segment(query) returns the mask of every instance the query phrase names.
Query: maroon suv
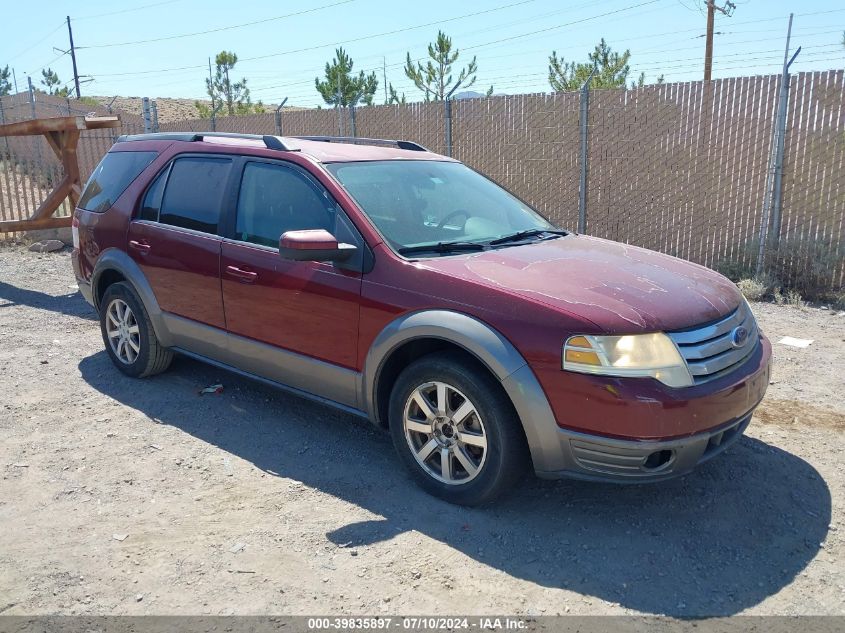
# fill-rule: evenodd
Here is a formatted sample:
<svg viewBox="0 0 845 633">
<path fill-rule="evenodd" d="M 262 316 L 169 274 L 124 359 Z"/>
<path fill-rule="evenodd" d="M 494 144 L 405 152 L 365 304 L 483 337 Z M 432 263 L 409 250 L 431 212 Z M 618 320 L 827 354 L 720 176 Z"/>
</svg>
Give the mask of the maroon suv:
<svg viewBox="0 0 845 633">
<path fill-rule="evenodd" d="M 465 165 L 407 141 L 200 134 L 157 134 L 121 137 L 92 174 L 74 216 L 74 266 L 81 291 L 99 312 L 105 348 L 119 370 L 140 378 L 166 370 L 175 351 L 260 379 L 361 416 L 389 430 L 400 457 L 425 489 L 454 503 L 473 504 L 488 501 L 519 480 L 530 464 L 539 476 L 626 482 L 653 481 L 684 474 L 740 438 L 768 385 L 771 347 L 734 284 L 709 269 L 648 250 L 560 230 L 520 200 Z"/>
</svg>

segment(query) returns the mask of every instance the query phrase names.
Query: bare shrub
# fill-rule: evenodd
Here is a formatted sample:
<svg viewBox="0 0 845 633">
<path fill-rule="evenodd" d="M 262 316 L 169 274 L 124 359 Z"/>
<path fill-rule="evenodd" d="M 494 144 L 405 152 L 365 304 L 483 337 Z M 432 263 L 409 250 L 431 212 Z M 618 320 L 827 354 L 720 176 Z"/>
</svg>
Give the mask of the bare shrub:
<svg viewBox="0 0 845 633">
<path fill-rule="evenodd" d="M 744 297 L 750 301 L 758 301 L 764 298 L 768 292 L 767 286 L 760 281 L 746 278 L 737 282 L 737 286 Z"/>
</svg>

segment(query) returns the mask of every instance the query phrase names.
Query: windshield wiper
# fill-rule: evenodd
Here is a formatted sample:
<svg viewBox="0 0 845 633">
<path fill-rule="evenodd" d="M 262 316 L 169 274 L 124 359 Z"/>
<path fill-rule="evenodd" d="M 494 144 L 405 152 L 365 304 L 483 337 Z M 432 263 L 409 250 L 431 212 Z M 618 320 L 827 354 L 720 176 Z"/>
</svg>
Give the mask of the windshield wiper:
<svg viewBox="0 0 845 633">
<path fill-rule="evenodd" d="M 471 242 L 462 242 L 457 241 L 453 242 L 439 242 L 435 244 L 414 246 L 406 247 L 397 249 L 400 254 L 405 255 L 414 253 L 431 252 L 442 253 L 464 251 L 477 251 L 484 250 L 485 245 L 481 243 Z"/>
<path fill-rule="evenodd" d="M 546 229 L 535 228 L 517 232 L 513 234 L 504 236 L 490 241 L 488 245 L 495 245 L 520 241 L 527 237 L 538 236 L 544 234 L 551 234 L 557 236 L 563 236 L 568 234 L 566 230 Z"/>
</svg>

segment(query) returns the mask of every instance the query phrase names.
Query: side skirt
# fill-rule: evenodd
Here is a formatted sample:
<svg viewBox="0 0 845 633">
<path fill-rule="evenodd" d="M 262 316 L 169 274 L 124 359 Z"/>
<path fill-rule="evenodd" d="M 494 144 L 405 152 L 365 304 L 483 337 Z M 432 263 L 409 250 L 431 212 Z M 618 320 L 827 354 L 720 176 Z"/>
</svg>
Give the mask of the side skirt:
<svg viewBox="0 0 845 633">
<path fill-rule="evenodd" d="M 296 396 L 328 406 L 368 420 L 368 415 L 364 412 L 355 408 L 276 381 L 264 377 L 238 368 L 202 355 L 177 347 L 172 347 L 173 351 L 178 353 L 242 376 L 268 385 Z"/>
</svg>

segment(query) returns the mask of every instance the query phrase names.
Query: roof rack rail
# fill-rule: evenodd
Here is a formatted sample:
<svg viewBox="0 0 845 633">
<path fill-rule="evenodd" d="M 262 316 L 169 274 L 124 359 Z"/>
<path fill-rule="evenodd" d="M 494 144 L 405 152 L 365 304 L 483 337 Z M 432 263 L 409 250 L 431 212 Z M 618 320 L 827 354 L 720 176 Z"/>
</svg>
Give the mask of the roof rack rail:
<svg viewBox="0 0 845 633">
<path fill-rule="evenodd" d="M 396 146 L 400 149 L 415 151 L 431 151 L 421 145 L 412 141 L 402 140 L 381 139 L 360 137 L 330 136 L 296 136 L 292 138 L 305 140 L 327 142 L 346 143 L 370 145 L 385 146 Z"/>
<path fill-rule="evenodd" d="M 164 140 L 188 142 L 199 142 L 209 137 L 216 137 L 231 138 L 263 141 L 264 145 L 269 149 L 281 151 L 299 151 L 298 148 L 287 147 L 279 137 L 271 135 L 243 134 L 239 133 L 209 132 L 189 133 L 177 132 L 164 132 L 162 133 L 155 133 L 128 135 L 122 135 L 118 137 L 117 142 L 141 141 L 154 140 Z"/>
</svg>

